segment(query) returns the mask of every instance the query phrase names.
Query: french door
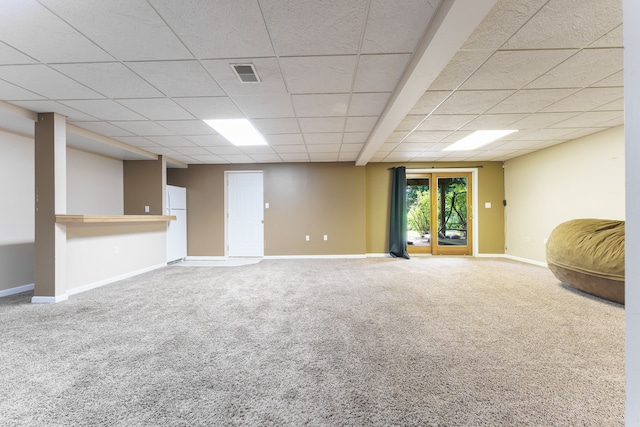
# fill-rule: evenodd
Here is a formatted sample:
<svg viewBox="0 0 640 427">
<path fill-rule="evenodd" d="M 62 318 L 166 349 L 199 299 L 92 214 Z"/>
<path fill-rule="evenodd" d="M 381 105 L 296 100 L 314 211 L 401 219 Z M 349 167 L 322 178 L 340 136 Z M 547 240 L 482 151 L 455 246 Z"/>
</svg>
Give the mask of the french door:
<svg viewBox="0 0 640 427">
<path fill-rule="evenodd" d="M 452 173 L 429 173 L 407 174 L 407 205 L 408 243 L 407 248 L 409 253 L 468 255 L 472 254 L 472 223 L 471 172 L 454 172 Z"/>
</svg>

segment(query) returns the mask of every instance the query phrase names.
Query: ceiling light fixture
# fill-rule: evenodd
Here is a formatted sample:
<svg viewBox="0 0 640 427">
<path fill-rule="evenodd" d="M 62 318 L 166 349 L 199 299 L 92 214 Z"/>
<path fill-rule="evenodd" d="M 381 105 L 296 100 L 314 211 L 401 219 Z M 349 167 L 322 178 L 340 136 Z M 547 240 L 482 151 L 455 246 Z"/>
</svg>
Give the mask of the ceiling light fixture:
<svg viewBox="0 0 640 427">
<path fill-rule="evenodd" d="M 443 149 L 443 151 L 461 151 L 472 150 L 483 146 L 512 133 L 517 132 L 517 130 L 478 130 Z"/>
<path fill-rule="evenodd" d="M 204 120 L 205 123 L 210 126 L 234 145 L 237 146 L 245 146 L 268 145 L 265 139 L 253 126 L 247 119 L 213 119 L 211 120 Z"/>
</svg>

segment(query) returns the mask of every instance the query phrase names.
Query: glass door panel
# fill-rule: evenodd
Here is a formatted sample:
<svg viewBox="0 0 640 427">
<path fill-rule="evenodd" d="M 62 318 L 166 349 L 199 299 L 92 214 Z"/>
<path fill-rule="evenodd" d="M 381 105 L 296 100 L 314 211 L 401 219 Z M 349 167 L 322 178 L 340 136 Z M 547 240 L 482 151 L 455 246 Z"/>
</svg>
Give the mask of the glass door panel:
<svg viewBox="0 0 640 427">
<path fill-rule="evenodd" d="M 407 249 L 409 253 L 431 253 L 431 208 L 430 185 L 431 177 L 427 174 L 422 174 L 418 176 L 408 175 L 407 180 Z"/>
<path fill-rule="evenodd" d="M 434 239 L 434 254 L 471 254 L 470 235 L 470 229 L 471 221 L 469 197 L 470 174 L 464 173 L 462 174 L 439 174 L 435 177 L 437 197 L 436 210 L 432 215 L 433 221 L 437 222 L 437 229 Z"/>
</svg>

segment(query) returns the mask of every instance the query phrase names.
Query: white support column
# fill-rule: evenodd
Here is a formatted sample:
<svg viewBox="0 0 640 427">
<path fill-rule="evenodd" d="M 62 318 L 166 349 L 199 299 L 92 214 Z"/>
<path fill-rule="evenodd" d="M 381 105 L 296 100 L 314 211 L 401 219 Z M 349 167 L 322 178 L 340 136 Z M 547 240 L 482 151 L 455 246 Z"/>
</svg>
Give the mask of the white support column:
<svg viewBox="0 0 640 427">
<path fill-rule="evenodd" d="M 65 290 L 66 282 L 66 227 L 62 224 L 57 224 L 55 220 L 55 214 L 66 214 L 66 117 L 55 113 L 39 113 L 35 128 L 35 289 L 32 303 L 51 303 L 63 301 L 68 298 Z"/>
<path fill-rule="evenodd" d="M 625 110 L 625 157 L 626 191 L 625 258 L 626 262 L 625 271 L 626 353 L 626 406 L 625 425 L 630 426 L 640 426 L 640 262 L 640 218 L 638 214 L 640 210 L 640 142 L 640 34 L 637 30 L 640 25 L 640 2 L 636 0 L 624 0 L 623 7 L 624 42 L 624 88 Z"/>
</svg>

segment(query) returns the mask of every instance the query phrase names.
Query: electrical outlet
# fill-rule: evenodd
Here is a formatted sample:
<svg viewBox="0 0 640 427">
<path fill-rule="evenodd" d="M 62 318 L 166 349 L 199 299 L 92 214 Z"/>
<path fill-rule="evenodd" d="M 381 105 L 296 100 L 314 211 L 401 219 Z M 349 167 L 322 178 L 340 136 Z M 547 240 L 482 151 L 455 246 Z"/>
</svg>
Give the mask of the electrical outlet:
<svg viewBox="0 0 640 427">
<path fill-rule="evenodd" d="M 119 248 L 120 247 L 116 246 L 114 248 L 114 255 L 118 255 L 119 253 Z"/>
<path fill-rule="evenodd" d="M 324 241 L 327 241 L 328 239 L 328 235 L 325 234 L 324 237 Z"/>
<path fill-rule="evenodd" d="M 306 241 L 310 241 L 310 236 L 308 235 L 306 235 L 305 238 Z"/>
<path fill-rule="evenodd" d="M 149 206 L 145 206 L 145 213 L 149 213 L 150 212 L 150 208 Z"/>
</svg>

